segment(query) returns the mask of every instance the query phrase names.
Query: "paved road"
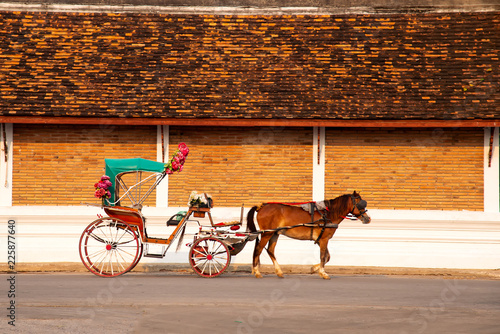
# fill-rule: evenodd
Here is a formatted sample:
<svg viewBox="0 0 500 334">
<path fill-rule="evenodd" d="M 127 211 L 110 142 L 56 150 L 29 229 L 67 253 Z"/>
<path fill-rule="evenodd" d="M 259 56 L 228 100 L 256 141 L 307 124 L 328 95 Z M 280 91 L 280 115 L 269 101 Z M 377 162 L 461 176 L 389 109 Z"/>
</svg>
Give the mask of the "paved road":
<svg viewBox="0 0 500 334">
<path fill-rule="evenodd" d="M 12 299 L 15 303 L 15 329 L 8 324 L 9 318 L 2 315 L 1 333 L 139 333 L 382 333 L 386 334 L 423 333 L 500 333 L 500 281 L 488 280 L 466 280 L 371 276 L 332 276 L 332 280 L 326 281 L 315 275 L 290 275 L 282 280 L 270 274 L 259 280 L 247 274 L 225 274 L 219 278 L 205 279 L 191 274 L 169 273 L 132 273 L 113 279 L 100 278 L 90 274 L 16 274 L 14 284 L 15 298 L 8 297 L 10 275 L 1 275 L 3 290 L 0 294 L 3 313 L 10 314 L 8 308 Z"/>
</svg>

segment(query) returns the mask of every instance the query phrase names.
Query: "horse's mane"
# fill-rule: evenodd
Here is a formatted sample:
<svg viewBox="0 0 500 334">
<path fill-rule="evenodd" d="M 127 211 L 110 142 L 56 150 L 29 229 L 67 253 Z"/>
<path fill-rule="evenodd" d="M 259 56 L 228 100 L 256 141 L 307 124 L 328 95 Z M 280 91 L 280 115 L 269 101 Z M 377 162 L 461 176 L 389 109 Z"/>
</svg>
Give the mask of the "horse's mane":
<svg viewBox="0 0 500 334">
<path fill-rule="evenodd" d="M 351 195 L 349 194 L 346 194 L 339 196 L 334 199 L 328 201 L 330 202 L 329 209 L 332 215 L 333 219 L 335 219 L 342 216 L 346 214 L 346 208 L 350 207 L 351 201 Z"/>
</svg>

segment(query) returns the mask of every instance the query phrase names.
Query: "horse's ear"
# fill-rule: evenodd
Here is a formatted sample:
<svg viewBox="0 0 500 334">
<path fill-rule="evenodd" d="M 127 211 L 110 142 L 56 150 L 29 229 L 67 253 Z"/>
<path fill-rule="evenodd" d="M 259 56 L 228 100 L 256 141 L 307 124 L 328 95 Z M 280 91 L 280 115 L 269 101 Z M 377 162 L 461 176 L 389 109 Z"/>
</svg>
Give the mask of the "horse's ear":
<svg viewBox="0 0 500 334">
<path fill-rule="evenodd" d="M 358 192 L 357 194 L 355 190 L 354 189 L 353 195 L 355 196 L 359 195 Z"/>
</svg>

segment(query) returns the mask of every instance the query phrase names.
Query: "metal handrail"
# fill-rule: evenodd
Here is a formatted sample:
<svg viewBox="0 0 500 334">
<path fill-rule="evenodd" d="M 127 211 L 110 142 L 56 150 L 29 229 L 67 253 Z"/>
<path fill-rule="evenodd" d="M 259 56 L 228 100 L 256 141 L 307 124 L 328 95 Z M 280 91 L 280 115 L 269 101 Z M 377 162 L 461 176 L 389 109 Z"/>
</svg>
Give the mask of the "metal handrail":
<svg viewBox="0 0 500 334">
<path fill-rule="evenodd" d="M 125 191 L 116 201 L 112 202 L 108 201 L 112 206 L 116 204 L 126 197 L 130 200 L 133 206 L 140 206 L 164 178 L 165 178 L 166 174 L 165 172 L 161 173 L 154 173 L 143 179 L 142 179 L 133 185 L 128 187 L 121 177 L 126 174 L 135 173 L 142 173 L 142 171 L 133 171 L 131 172 L 125 172 L 121 173 L 116 176 L 116 183 L 121 189 Z M 140 193 L 141 188 L 139 186 L 144 183 L 150 181 L 154 176 L 157 180 L 152 184 L 142 197 Z M 137 194 L 134 196 L 132 191 L 135 189 Z M 117 192 L 117 187 L 115 187 L 115 195 Z"/>
</svg>

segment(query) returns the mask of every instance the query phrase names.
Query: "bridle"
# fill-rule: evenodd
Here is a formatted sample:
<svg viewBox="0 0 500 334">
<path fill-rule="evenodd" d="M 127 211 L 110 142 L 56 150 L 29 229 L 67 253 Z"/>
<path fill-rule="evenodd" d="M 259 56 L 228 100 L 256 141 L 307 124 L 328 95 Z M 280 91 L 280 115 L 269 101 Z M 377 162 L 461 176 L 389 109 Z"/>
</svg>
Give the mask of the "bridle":
<svg viewBox="0 0 500 334">
<path fill-rule="evenodd" d="M 366 208 L 368 203 L 359 196 L 350 195 L 353 205 L 353 207 L 350 213 L 341 218 L 355 220 L 367 212 Z M 316 244 L 318 244 L 326 228 L 337 228 L 339 224 L 331 224 L 331 220 L 327 215 L 329 204 L 324 211 L 318 210 L 322 217 L 318 221 L 314 221 L 315 203 L 311 203 L 311 221 L 312 219 L 311 225 L 319 221 L 323 221 L 324 223 L 317 226 L 318 227 L 323 227 L 318 237 L 315 241 Z M 313 231 L 316 226 L 311 226 L 311 240 L 313 240 Z M 357 215 L 353 212 L 356 207 L 360 213 Z M 357 218 L 348 218 L 349 215 L 356 217 Z M 356 198 L 361 200 L 356 204 Z"/>
<path fill-rule="evenodd" d="M 366 213 L 367 202 L 364 200 L 359 196 L 357 196 L 351 195 L 351 199 L 353 204 L 353 208 L 350 213 L 352 215 L 358 218 L 364 214 Z M 354 213 L 354 209 L 357 208 L 359 212 L 358 216 Z M 357 198 L 361 200 L 357 203 L 356 203 L 355 199 Z"/>
</svg>

